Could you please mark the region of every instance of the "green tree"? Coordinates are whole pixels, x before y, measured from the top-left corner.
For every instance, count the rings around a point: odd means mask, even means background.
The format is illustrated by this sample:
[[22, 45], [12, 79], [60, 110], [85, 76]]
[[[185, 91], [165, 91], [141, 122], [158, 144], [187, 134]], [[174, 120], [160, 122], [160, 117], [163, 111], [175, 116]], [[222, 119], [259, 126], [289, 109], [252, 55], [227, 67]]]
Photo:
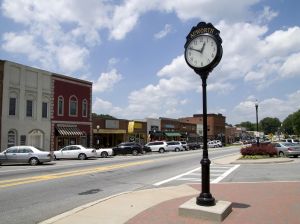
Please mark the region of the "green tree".
[[256, 131], [256, 124], [249, 122], [251, 121], [248, 121], [244, 122], [240, 122], [242, 123], [235, 125], [238, 127], [242, 127], [246, 128], [247, 131]]
[[262, 119], [260, 122], [261, 129], [263, 130], [265, 134], [275, 134], [278, 130], [278, 129], [281, 125], [281, 123], [279, 119], [277, 118], [265, 117], [267, 118]]
[[300, 110], [299, 110], [293, 114], [293, 126], [294, 132], [296, 135], [300, 135]]
[[283, 121], [282, 128], [283, 133], [285, 133], [287, 135], [300, 135], [300, 110], [297, 111], [291, 114]]
[[293, 122], [293, 114], [291, 114], [283, 121], [281, 130], [284, 134], [291, 135], [296, 134], [294, 133]]
[[100, 118], [107, 119], [116, 119], [116, 118], [110, 115], [106, 114], [101, 114], [99, 115], [95, 113], [92, 113], [92, 117]]

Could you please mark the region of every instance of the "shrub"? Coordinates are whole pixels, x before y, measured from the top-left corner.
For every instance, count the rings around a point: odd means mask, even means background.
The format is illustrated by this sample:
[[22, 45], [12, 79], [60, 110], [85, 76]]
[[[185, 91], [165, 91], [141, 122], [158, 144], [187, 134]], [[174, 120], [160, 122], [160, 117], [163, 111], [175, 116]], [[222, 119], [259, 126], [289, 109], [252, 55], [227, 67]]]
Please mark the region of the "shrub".
[[266, 145], [264, 145], [260, 144], [259, 146], [255, 145], [248, 146], [244, 148], [241, 149], [241, 153], [243, 156], [250, 155], [248, 156], [259, 155], [269, 155], [271, 157], [275, 155], [277, 155], [277, 151], [275, 147], [270, 144]]

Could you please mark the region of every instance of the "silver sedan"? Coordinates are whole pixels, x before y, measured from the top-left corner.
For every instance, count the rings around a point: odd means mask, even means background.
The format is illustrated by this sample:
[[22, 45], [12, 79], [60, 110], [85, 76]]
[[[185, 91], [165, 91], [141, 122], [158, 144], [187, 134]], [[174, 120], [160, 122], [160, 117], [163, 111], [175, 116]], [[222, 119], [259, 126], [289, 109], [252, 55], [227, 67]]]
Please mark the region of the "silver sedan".
[[278, 155], [282, 157], [283, 156], [291, 157], [289, 156], [298, 157], [300, 154], [300, 146], [296, 144], [287, 142], [276, 142], [271, 144], [276, 148], [277, 152]]
[[0, 164], [5, 163], [28, 163], [31, 165], [35, 165], [40, 164], [44, 162], [48, 162], [52, 161], [52, 158], [50, 152], [42, 151], [32, 146], [14, 146], [9, 148], [8, 148], [4, 151], [0, 153]]

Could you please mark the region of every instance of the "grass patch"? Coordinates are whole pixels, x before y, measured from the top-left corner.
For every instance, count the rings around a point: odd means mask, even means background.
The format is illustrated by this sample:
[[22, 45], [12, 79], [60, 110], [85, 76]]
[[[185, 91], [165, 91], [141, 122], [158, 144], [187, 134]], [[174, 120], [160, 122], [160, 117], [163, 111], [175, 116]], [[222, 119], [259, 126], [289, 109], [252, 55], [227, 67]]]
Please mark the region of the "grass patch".
[[262, 155], [244, 155], [246, 156], [242, 156], [238, 159], [242, 160], [245, 159], [249, 160], [250, 159], [256, 160], [257, 159], [266, 159], [273, 158], [277, 158], [277, 156]]

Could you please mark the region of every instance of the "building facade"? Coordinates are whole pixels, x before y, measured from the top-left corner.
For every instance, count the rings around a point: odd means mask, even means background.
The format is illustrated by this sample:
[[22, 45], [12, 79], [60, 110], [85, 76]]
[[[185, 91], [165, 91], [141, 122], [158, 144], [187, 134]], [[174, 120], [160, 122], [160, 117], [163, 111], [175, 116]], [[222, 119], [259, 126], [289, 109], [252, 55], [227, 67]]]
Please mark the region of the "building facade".
[[8, 147], [16, 145], [31, 145], [46, 151], [50, 150], [51, 117], [50, 112], [52, 110], [51, 105], [51, 97], [52, 93], [51, 82], [51, 73], [43, 70], [34, 68], [8, 61], [1, 61], [0, 62], [1, 90], [1, 151], [5, 150]]
[[[207, 131], [208, 139], [212, 140], [217, 139], [222, 139], [223, 143], [225, 140], [225, 117], [221, 114], [207, 114], [207, 126], [208, 130]], [[193, 117], [187, 117], [178, 119], [183, 122], [191, 123], [195, 124], [199, 124], [203, 126], [203, 115], [201, 114], [194, 114]], [[198, 132], [201, 132], [199, 129]], [[202, 126], [197, 126], [200, 127]]]
[[57, 74], [52, 74], [52, 79], [53, 97], [51, 102], [53, 103], [52, 107], [51, 128], [51, 148], [56, 151], [66, 145], [79, 144], [87, 147], [91, 146], [92, 136], [92, 117], [91, 113], [92, 103], [92, 83], [90, 82], [70, 77]]
[[160, 118], [161, 122], [161, 130], [165, 136], [167, 140], [188, 140], [188, 138], [191, 138], [196, 136], [197, 125], [193, 123], [183, 121], [183, 120], [168, 118], [164, 118], [162, 117]]
[[99, 117], [93, 116], [93, 147], [98, 148], [104, 148], [113, 147], [119, 144], [128, 140], [128, 120], [120, 119], [107, 119]]

